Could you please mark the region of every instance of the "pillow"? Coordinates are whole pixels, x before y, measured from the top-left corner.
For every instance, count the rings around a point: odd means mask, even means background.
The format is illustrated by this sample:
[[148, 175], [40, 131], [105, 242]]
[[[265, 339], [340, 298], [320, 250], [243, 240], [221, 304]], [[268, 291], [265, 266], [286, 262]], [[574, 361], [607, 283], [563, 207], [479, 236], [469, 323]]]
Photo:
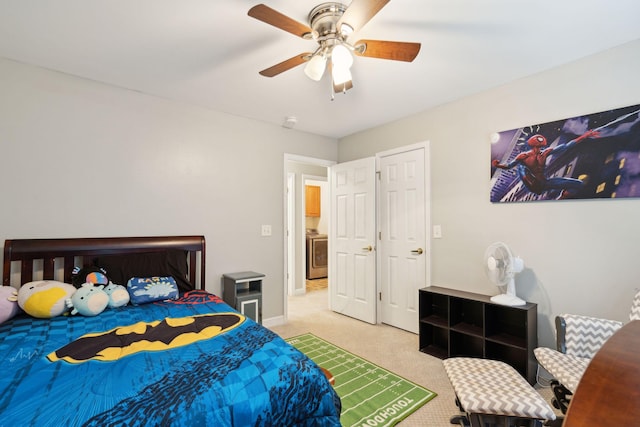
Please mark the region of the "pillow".
[[133, 305], [140, 305], [156, 301], [173, 300], [178, 299], [179, 295], [177, 284], [173, 277], [148, 277], [144, 278], [134, 277], [127, 282], [127, 288], [130, 296], [130, 300]]
[[153, 277], [165, 277], [170, 276], [174, 278], [180, 292], [184, 292], [195, 289], [188, 279], [187, 252], [182, 250], [168, 250], [159, 252], [136, 253], [121, 255], [110, 255], [98, 257], [94, 259], [94, 265], [101, 267], [105, 270], [108, 277], [112, 282], [117, 284], [126, 285], [131, 278], [136, 277], [140, 278]]

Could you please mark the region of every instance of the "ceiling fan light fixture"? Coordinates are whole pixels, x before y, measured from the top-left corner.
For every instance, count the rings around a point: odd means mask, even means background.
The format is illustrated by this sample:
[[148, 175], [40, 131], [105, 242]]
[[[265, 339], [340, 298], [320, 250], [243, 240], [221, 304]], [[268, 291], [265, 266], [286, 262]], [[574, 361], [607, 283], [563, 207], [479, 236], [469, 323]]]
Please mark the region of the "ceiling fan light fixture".
[[333, 69], [338, 68], [349, 69], [353, 64], [353, 57], [349, 49], [342, 44], [336, 44], [332, 49], [331, 53], [332, 63]]
[[331, 69], [334, 85], [340, 85], [352, 80], [350, 69], [353, 64], [353, 56], [347, 47], [342, 44], [336, 44], [331, 51], [332, 68]]
[[347, 38], [354, 32], [354, 28], [348, 24], [346, 23], [342, 23], [342, 24], [340, 27], [340, 32], [345, 40]]
[[305, 67], [304, 71], [307, 76], [311, 79], [315, 81], [319, 81], [324, 73], [326, 65], [326, 57], [322, 54], [316, 54], [310, 59]]
[[335, 86], [342, 85], [352, 80], [352, 76], [349, 67], [340, 67], [332, 66], [332, 76], [333, 82]]

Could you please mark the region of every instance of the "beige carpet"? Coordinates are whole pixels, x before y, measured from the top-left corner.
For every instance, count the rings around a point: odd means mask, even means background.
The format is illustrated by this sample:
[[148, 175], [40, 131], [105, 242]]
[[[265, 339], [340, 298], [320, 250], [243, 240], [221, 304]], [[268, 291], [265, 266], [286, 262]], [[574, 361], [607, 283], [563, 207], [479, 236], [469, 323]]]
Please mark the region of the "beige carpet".
[[[441, 360], [418, 351], [419, 344], [417, 335], [386, 325], [371, 325], [333, 312], [328, 309], [328, 290], [309, 291], [306, 295], [290, 297], [288, 301], [288, 324], [271, 327], [273, 331], [286, 338], [309, 332], [349, 351], [371, 361], [437, 393], [438, 396], [400, 423], [402, 427], [420, 426], [435, 427], [450, 427], [449, 418], [460, 413], [454, 402], [454, 393], [444, 370]], [[551, 392], [548, 388], [540, 390], [546, 401], [550, 401]]]

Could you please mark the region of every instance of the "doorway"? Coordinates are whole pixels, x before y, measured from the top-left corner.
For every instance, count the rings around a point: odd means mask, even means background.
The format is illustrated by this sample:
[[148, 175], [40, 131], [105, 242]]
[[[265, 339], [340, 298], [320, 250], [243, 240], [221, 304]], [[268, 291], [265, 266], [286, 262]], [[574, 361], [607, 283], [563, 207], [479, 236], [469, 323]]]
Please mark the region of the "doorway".
[[[323, 306], [370, 323], [384, 323], [415, 333], [418, 325], [417, 300], [418, 288], [430, 285], [430, 217], [429, 142], [423, 142], [375, 154], [374, 167], [358, 164], [366, 159], [344, 163], [331, 168], [331, 188], [328, 209], [331, 213], [329, 240], [329, 290], [327, 298], [322, 301]], [[289, 182], [294, 182], [294, 197], [288, 193], [285, 224], [289, 224], [290, 214], [297, 217], [292, 228], [287, 228], [285, 250], [285, 272], [290, 284], [284, 294], [284, 321], [289, 317], [289, 295], [305, 294], [304, 283], [306, 271], [304, 205], [304, 175], [327, 175], [334, 162], [285, 154], [285, 172]], [[334, 194], [334, 186], [340, 183], [347, 192]], [[375, 183], [365, 191], [358, 187], [364, 181]], [[377, 182], [383, 176], [388, 180], [384, 183]], [[345, 219], [343, 228], [339, 218]], [[398, 234], [398, 230], [411, 231]], [[317, 168], [311, 173], [307, 168]], [[343, 232], [353, 228], [355, 232]], [[356, 278], [354, 271], [361, 273]]]
[[[320, 298], [316, 295], [312, 298], [306, 298], [312, 294], [307, 292], [307, 277], [308, 259], [307, 255], [308, 233], [309, 228], [316, 231], [316, 236], [328, 228], [329, 210], [328, 188], [324, 189], [328, 184], [328, 170], [335, 162], [326, 160], [294, 155], [285, 154], [284, 165], [286, 181], [284, 210], [285, 214], [285, 252], [284, 256], [285, 264], [284, 320], [288, 319], [291, 311], [290, 302], [305, 299], [305, 304], [313, 303], [327, 309], [329, 305], [328, 298]], [[305, 185], [318, 186], [322, 188], [320, 208], [322, 216], [307, 218], [306, 212]], [[316, 277], [322, 273], [315, 273]]]
[[330, 200], [327, 176], [310, 176], [303, 173], [302, 178], [304, 189], [304, 208], [305, 246], [305, 266], [304, 295], [311, 291], [322, 289], [328, 287], [328, 231], [330, 212], [328, 208]]

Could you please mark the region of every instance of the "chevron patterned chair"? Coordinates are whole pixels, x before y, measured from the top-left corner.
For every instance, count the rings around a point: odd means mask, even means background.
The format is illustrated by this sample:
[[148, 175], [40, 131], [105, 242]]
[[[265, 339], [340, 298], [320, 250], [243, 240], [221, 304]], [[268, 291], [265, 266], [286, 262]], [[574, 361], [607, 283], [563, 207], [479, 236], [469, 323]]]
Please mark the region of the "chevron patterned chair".
[[[552, 404], [564, 414], [566, 413], [571, 396], [575, 391], [580, 380], [589, 363], [595, 354], [602, 346], [623, 324], [622, 322], [585, 316], [569, 314], [556, 316], [557, 350], [541, 347], [535, 349], [534, 353], [539, 365], [552, 375], [551, 387], [554, 394]], [[640, 320], [640, 290], [634, 297], [630, 314], [630, 320]]]
[[526, 427], [559, 426], [553, 423], [556, 418], [554, 411], [539, 393], [511, 366], [501, 361], [466, 357], [454, 357], [443, 360], [443, 366], [454, 390], [456, 403], [462, 414], [451, 417], [450, 423], [466, 427], [502, 426], [507, 427]]

